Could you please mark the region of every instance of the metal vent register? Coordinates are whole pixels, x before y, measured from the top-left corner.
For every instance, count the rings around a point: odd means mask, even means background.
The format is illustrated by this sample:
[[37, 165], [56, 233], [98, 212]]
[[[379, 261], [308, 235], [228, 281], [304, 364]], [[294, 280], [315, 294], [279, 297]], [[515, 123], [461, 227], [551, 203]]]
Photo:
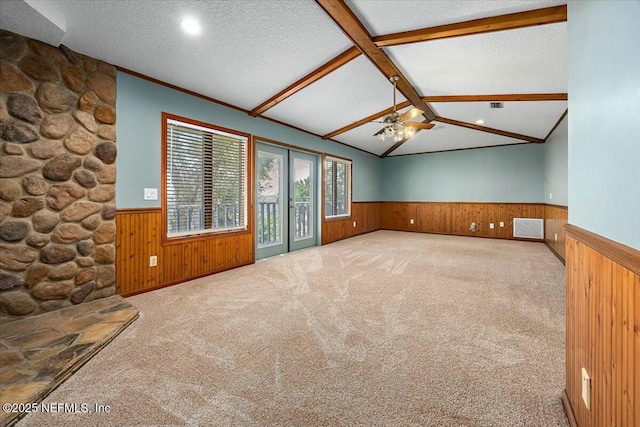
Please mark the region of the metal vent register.
[[544, 239], [544, 220], [542, 219], [518, 218], [514, 218], [513, 223], [514, 227], [513, 232], [513, 237], [523, 238], [540, 239]]

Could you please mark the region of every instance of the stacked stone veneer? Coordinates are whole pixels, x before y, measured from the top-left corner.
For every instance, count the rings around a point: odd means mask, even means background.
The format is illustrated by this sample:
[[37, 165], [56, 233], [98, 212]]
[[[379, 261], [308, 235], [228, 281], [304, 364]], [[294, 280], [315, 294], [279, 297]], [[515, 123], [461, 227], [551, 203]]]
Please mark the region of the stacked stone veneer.
[[57, 48], [7, 32], [0, 33], [0, 323], [112, 295], [115, 291], [115, 170], [116, 69], [110, 65], [71, 51], [63, 46]]

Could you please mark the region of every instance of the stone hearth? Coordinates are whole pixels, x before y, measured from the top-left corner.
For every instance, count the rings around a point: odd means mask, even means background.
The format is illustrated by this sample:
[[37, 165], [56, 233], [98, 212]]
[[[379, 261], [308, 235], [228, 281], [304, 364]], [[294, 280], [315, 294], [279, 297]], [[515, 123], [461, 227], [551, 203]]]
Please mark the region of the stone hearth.
[[[114, 296], [66, 308], [53, 312], [14, 321], [3, 325], [0, 329], [0, 403], [33, 404], [40, 402], [43, 398], [69, 377], [138, 317], [138, 310], [120, 296]], [[23, 413], [2, 410], [0, 414], [0, 426], [11, 424], [21, 417]]]

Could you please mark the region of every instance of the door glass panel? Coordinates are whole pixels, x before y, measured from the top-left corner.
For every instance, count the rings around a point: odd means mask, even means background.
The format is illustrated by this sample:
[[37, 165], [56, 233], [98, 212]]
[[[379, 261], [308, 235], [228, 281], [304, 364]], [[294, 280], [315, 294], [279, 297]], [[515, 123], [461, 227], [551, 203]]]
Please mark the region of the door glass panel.
[[284, 187], [283, 176], [283, 163], [284, 159], [282, 155], [260, 151], [258, 153], [258, 207], [257, 211], [258, 219], [257, 223], [258, 245], [259, 248], [265, 247], [282, 243], [283, 211], [283, 198], [281, 194]]
[[313, 196], [314, 192], [313, 185], [313, 162], [309, 160], [294, 157], [294, 190], [293, 194], [294, 210], [294, 240], [299, 240], [313, 237]]

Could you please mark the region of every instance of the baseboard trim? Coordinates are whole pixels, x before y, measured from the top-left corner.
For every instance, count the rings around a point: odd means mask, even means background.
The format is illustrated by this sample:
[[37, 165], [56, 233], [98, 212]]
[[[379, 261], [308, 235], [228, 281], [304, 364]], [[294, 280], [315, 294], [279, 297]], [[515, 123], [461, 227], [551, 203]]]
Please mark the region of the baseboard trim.
[[175, 281], [165, 283], [144, 289], [140, 289], [129, 292], [117, 294], [125, 298], [141, 294], [176, 285], [200, 278], [209, 276], [237, 268], [253, 264], [256, 262], [250, 262], [248, 263], [242, 264], [235, 266], [201, 274], [195, 276], [177, 280]]
[[545, 240], [545, 244], [554, 255], [561, 261], [563, 265], [566, 265], [564, 258], [547, 242]]
[[435, 232], [430, 231], [408, 230], [402, 230], [386, 228], [380, 228], [380, 230], [392, 231], [405, 232], [426, 234], [443, 235], [462, 237], [483, 238], [489, 239], [506, 240], [527, 242], [540, 243], [545, 243], [544, 239], [533, 239], [513, 237], [501, 237], [495, 236], [475, 235], [457, 234], [453, 233]]
[[383, 230], [380, 228], [376, 228], [378, 229], [375, 229], [356, 234], [349, 236], [342, 237], [337, 239], [326, 242], [324, 242], [319, 246], [324, 246], [329, 244], [343, 240], [344, 240], [359, 236], [366, 234], [368, 234], [373, 232]]
[[578, 427], [578, 426], [572, 407], [567, 394], [566, 389], [564, 389], [562, 395], [562, 400], [566, 415], [567, 415], [568, 420], [571, 427]]

